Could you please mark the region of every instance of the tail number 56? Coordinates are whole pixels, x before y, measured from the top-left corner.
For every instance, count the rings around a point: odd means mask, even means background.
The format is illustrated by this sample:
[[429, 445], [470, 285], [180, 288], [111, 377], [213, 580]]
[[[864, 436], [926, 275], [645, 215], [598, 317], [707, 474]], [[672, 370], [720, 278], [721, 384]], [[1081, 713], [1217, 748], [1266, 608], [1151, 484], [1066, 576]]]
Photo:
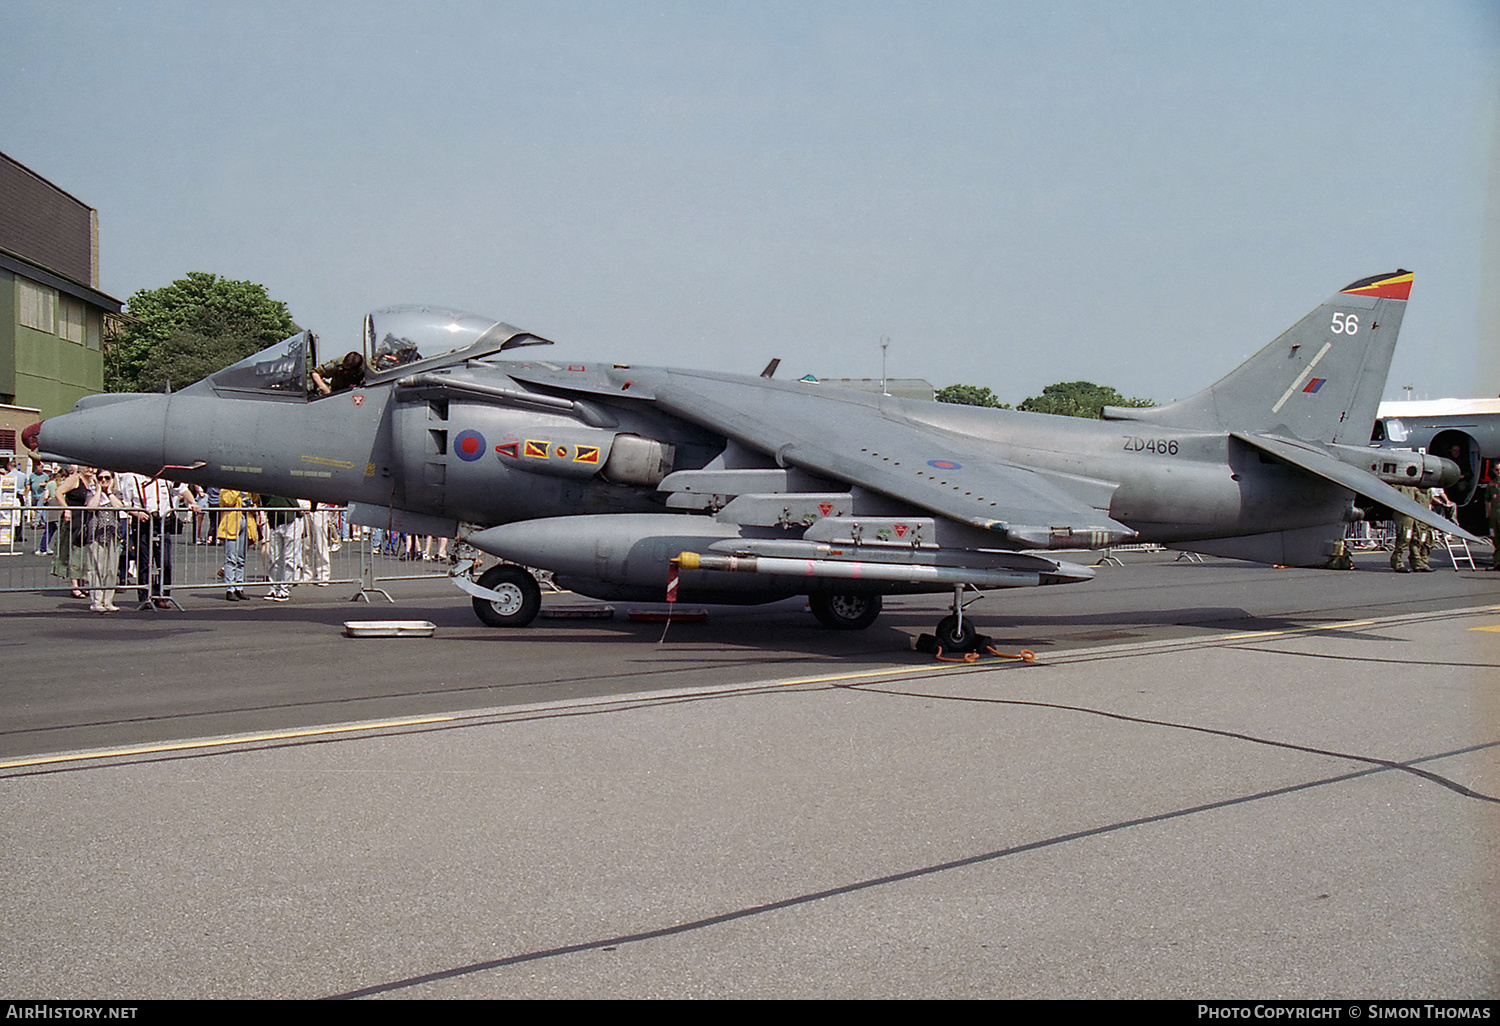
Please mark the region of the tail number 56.
[[1332, 333], [1352, 335], [1357, 333], [1359, 326], [1357, 315], [1338, 312], [1333, 314], [1330, 329]]

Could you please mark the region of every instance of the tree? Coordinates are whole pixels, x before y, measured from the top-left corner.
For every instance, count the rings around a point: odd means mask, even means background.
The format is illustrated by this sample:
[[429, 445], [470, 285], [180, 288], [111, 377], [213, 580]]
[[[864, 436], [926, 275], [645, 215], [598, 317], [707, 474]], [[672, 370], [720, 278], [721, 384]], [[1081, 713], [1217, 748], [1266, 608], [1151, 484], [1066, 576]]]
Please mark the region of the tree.
[[168, 386], [175, 390], [185, 387], [266, 347], [259, 336], [248, 336], [240, 331], [219, 335], [209, 335], [187, 328], [173, 328], [164, 341], [154, 346], [140, 370], [131, 391], [162, 391]]
[[175, 390], [271, 345], [299, 330], [283, 302], [271, 299], [264, 286], [246, 281], [231, 281], [206, 272], [193, 272], [165, 287], [137, 291], [128, 300], [122, 330], [107, 343], [105, 354], [106, 388], [110, 391], [158, 390], [169, 381]]
[[937, 391], [934, 396], [937, 402], [986, 407], [1010, 409], [1009, 404], [1001, 404], [989, 388], [964, 384], [954, 384]]
[[1104, 406], [1147, 407], [1155, 405], [1154, 400], [1139, 398], [1126, 398], [1112, 387], [1099, 385], [1085, 381], [1054, 383], [1045, 387], [1041, 396], [1027, 398], [1016, 408], [1026, 411], [1099, 419]]

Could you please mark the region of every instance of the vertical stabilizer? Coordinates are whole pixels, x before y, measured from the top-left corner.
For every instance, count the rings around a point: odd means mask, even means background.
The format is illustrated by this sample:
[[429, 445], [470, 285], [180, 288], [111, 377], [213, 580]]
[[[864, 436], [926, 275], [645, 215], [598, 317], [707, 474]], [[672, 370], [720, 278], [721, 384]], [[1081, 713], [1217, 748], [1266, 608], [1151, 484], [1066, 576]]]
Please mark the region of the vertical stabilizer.
[[1215, 425], [1230, 430], [1250, 432], [1277, 430], [1310, 441], [1363, 445], [1368, 441], [1386, 379], [1414, 274], [1399, 270], [1353, 282], [1211, 387], [1188, 398], [1161, 407], [1138, 409], [1106, 408], [1105, 417], [1205, 428]]

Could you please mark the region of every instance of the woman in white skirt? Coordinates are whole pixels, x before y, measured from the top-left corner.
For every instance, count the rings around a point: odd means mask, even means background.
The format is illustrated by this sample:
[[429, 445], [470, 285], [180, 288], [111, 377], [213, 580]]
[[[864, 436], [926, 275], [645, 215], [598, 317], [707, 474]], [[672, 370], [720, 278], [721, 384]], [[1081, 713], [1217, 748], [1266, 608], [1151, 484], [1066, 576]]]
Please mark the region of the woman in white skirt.
[[114, 490], [114, 474], [109, 471], [99, 471], [92, 482], [85, 505], [84, 539], [87, 553], [87, 572], [91, 611], [102, 613], [119, 611], [113, 601], [117, 581], [121, 531], [120, 510], [124, 507]]

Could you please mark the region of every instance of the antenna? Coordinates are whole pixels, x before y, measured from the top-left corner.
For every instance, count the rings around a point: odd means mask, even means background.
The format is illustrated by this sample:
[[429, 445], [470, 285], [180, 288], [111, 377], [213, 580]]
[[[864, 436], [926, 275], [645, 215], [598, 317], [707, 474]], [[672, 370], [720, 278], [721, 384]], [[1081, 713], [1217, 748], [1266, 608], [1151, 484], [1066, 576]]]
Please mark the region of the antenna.
[[887, 352], [890, 340], [888, 336], [881, 335], [880, 340], [880, 344], [882, 355], [881, 395], [889, 395], [887, 384], [886, 362]]

